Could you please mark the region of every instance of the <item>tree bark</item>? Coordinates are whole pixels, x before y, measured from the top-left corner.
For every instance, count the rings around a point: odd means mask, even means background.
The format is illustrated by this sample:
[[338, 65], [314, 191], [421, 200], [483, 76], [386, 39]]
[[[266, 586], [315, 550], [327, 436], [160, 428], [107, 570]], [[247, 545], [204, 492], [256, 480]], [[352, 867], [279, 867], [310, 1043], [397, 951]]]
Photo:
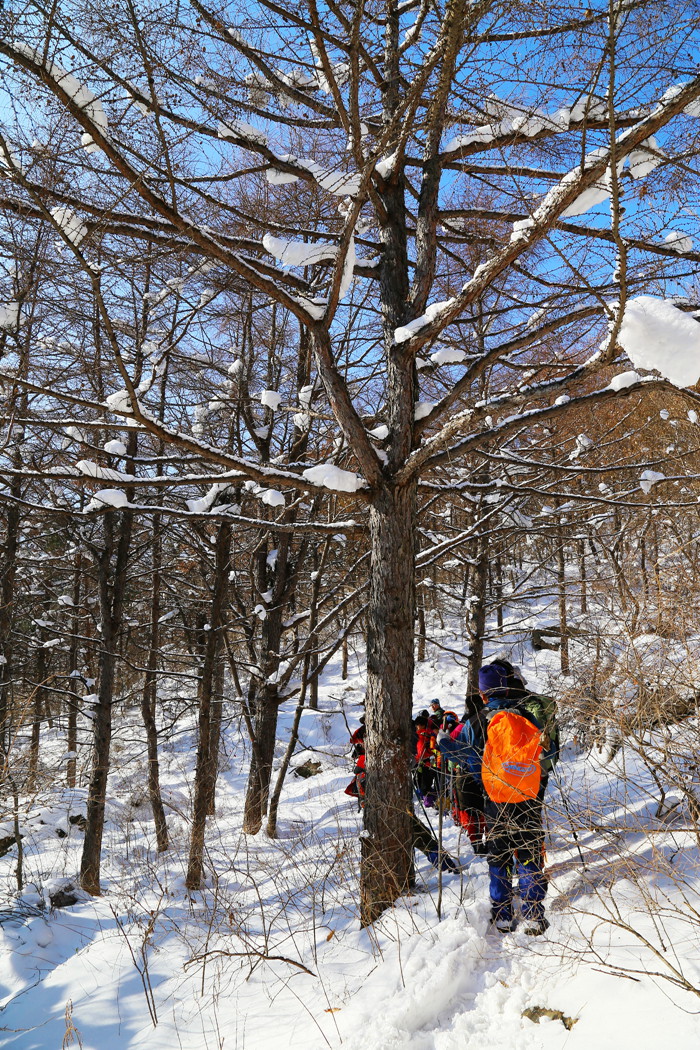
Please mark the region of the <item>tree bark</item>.
[[99, 598], [102, 629], [98, 665], [98, 703], [94, 706], [92, 766], [88, 792], [85, 836], [81, 861], [80, 879], [82, 888], [92, 895], [100, 895], [100, 865], [112, 729], [112, 712], [118, 643], [123, 616], [128, 561], [134, 515], [127, 509], [119, 514], [120, 530], [113, 572], [114, 541], [113, 537], [115, 513], [111, 511], [104, 514], [105, 547], [98, 557]]
[[221, 646], [224, 603], [228, 587], [228, 575], [230, 563], [231, 524], [223, 520], [217, 534], [214, 585], [210, 613], [210, 629], [206, 633], [199, 705], [198, 744], [195, 777], [193, 815], [186, 885], [189, 890], [200, 889], [203, 866], [206, 818], [210, 810], [216, 777], [216, 771], [212, 749], [211, 716], [216, 663]]
[[413, 875], [413, 854], [411, 842], [412, 794], [410, 763], [410, 744], [414, 664], [415, 546], [415, 484], [398, 488], [385, 487], [376, 495], [370, 508], [370, 530], [372, 549], [368, 613], [367, 654], [368, 688], [366, 702], [366, 796], [361, 846], [360, 919], [363, 926], [370, 924], [410, 886]]
[[[10, 503], [6, 509], [7, 528], [2, 563], [0, 589], [0, 749], [5, 755], [9, 739], [10, 701], [13, 666], [12, 630], [14, 615], [15, 583], [16, 579], [18, 545], [20, 526], [20, 516], [18, 508]], [[19, 494], [19, 485], [15, 484], [12, 490], [15, 495]]]
[[155, 515], [153, 521], [153, 573], [149, 646], [146, 671], [141, 698], [141, 711], [147, 742], [148, 772], [148, 791], [155, 827], [157, 851], [164, 852], [169, 848], [169, 841], [167, 824], [160, 786], [157, 725], [156, 721], [158, 653], [160, 641], [161, 590], [162, 548], [160, 515]]
[[564, 534], [561, 519], [557, 520], [557, 558], [558, 594], [560, 629], [560, 657], [561, 671], [563, 675], [568, 675], [570, 669], [569, 660], [568, 627], [566, 585], [566, 564]]
[[478, 673], [483, 661], [483, 651], [486, 622], [486, 595], [488, 575], [488, 544], [486, 535], [482, 532], [477, 536], [475, 563], [471, 567], [471, 591], [467, 616], [467, 635], [469, 646], [467, 696], [478, 690]]

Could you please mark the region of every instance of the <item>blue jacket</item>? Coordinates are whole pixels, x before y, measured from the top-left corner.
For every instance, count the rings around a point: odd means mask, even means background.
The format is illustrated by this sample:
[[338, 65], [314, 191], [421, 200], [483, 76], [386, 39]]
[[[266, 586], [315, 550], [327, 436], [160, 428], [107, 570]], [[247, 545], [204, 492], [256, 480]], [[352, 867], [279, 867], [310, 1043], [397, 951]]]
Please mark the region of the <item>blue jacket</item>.
[[[469, 773], [480, 785], [483, 752], [485, 745], [484, 732], [488, 715], [500, 710], [521, 706], [524, 699], [522, 695], [510, 696], [508, 690], [499, 690], [490, 696], [483, 708], [484, 718], [477, 716], [462, 724], [455, 738], [443, 737], [438, 742], [439, 751], [449, 760], [453, 762]], [[558, 758], [558, 738], [553, 737], [549, 749], [543, 753], [543, 760], [552, 767]], [[528, 710], [527, 715], [539, 728], [544, 728], [536, 718]]]

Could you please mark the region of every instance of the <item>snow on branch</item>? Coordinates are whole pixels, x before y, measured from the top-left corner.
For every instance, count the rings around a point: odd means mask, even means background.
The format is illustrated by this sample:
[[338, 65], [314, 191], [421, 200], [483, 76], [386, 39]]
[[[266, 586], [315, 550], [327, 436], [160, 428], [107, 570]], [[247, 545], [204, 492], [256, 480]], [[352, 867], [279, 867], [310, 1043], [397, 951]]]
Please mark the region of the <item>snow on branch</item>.
[[[459, 294], [450, 300], [429, 305], [422, 315], [411, 322], [410, 333], [406, 333], [407, 325], [396, 329], [394, 338], [398, 342], [407, 342], [409, 351], [415, 352], [425, 343], [436, 336], [485, 290], [505, 270], [546, 235], [571, 206], [575, 206], [581, 195], [592, 188], [595, 194], [602, 190], [595, 185], [605, 178], [610, 166], [610, 146], [590, 151], [579, 165], [569, 171], [545, 195], [531, 216], [515, 225], [509, 243], [499, 249], [484, 263], [478, 266]], [[615, 144], [616, 165], [624, 164], [624, 158], [650, 141], [652, 135], [692, 104], [700, 99], [700, 75], [680, 88], [676, 86], [668, 91], [646, 116], [618, 135]]]
[[626, 305], [618, 338], [618, 342], [634, 365], [642, 368], [655, 370], [675, 386], [681, 388], [695, 385], [700, 379], [700, 323], [691, 315], [682, 311], [672, 302], [646, 295], [642, 295], [629, 300]]
[[268, 233], [263, 238], [263, 245], [265, 249], [285, 266], [294, 267], [300, 267], [325, 262], [334, 261], [338, 253], [337, 246], [319, 243], [310, 243], [276, 237]]
[[[356, 196], [359, 191], [362, 177], [360, 173], [353, 173], [347, 174], [336, 170], [325, 168], [314, 161], [309, 159], [299, 158], [289, 154], [275, 156], [281, 167], [271, 166], [267, 171], [267, 180], [272, 184], [282, 184], [310, 176], [321, 188], [334, 195], [343, 197], [348, 196]], [[299, 174], [295, 174], [295, 168]]]

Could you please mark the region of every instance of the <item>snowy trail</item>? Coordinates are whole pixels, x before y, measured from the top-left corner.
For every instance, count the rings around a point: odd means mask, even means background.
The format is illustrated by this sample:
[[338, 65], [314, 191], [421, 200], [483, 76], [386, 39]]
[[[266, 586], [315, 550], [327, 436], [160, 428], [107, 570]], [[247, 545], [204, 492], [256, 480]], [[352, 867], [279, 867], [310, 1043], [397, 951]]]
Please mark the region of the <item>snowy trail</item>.
[[[201, 894], [185, 894], [187, 820], [171, 812], [172, 851], [161, 858], [153, 850], [153, 828], [145, 807], [135, 808], [129, 794], [139, 777], [137, 756], [114, 774], [107, 839], [113, 852], [105, 873], [105, 896], [50, 913], [31, 909], [39, 897], [28, 885], [20, 909], [0, 925], [0, 1046], [20, 1050], [56, 1050], [66, 1034], [66, 1005], [86, 1050], [362, 1050], [641, 1050], [662, 1046], [672, 1031], [674, 1050], [695, 1050], [700, 1036], [699, 998], [657, 976], [678, 965], [687, 981], [700, 989], [699, 925], [685, 903], [697, 908], [700, 883], [697, 842], [678, 815], [665, 823], [654, 818], [653, 784], [631, 756], [619, 756], [606, 769], [573, 750], [565, 751], [559, 778], [570, 804], [564, 809], [557, 784], [550, 783], [547, 809], [550, 930], [540, 939], [490, 932], [487, 864], [474, 857], [462, 873], [444, 875], [441, 919], [437, 913], [438, 876], [421, 854], [417, 856], [418, 893], [400, 901], [368, 931], [360, 930], [357, 917], [358, 810], [342, 790], [349, 778], [345, 721], [338, 714], [337, 696], [345, 696], [351, 718], [357, 717], [360, 688], [328, 674], [319, 712], [303, 715], [300, 763], [311, 754], [323, 764], [320, 775], [305, 779], [289, 775], [283, 795], [278, 839], [239, 833], [246, 767], [235, 736], [231, 737], [208, 837], [208, 885]], [[77, 870], [83, 837], [66, 815], [84, 801], [84, 793], [59, 792], [50, 804], [36, 808], [27, 840], [27, 879], [45, 887]], [[417, 680], [417, 709], [439, 692], [447, 706], [458, 707], [461, 686], [448, 662], [430, 666]], [[179, 750], [164, 755], [164, 779], [176, 810], [187, 814], [191, 756]], [[445, 849], [470, 862], [470, 848], [448, 817], [444, 827]], [[533, 1021], [523, 1014], [531, 1008], [556, 1012]], [[1, 869], [11, 885], [12, 864], [4, 857]], [[583, 870], [570, 823], [578, 827]], [[621, 790], [619, 775], [626, 760], [627, 788]]]

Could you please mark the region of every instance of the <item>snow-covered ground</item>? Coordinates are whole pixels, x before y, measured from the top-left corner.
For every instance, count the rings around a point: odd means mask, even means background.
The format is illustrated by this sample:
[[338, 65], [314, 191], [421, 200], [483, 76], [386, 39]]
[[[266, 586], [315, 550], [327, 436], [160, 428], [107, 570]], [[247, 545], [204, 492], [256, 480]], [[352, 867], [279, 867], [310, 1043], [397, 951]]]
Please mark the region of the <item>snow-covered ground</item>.
[[[111, 774], [102, 897], [51, 911], [41, 907], [46, 896], [78, 871], [83, 833], [69, 818], [84, 810], [84, 790], [44, 789], [23, 818], [26, 891], [19, 900], [13, 893], [15, 850], [0, 860], [6, 911], [0, 917], [0, 1045], [19, 1050], [59, 1050], [73, 1026], [85, 1050], [303, 1050], [379, 1047], [383, 1050], [633, 1050], [661, 1047], [671, 1039], [675, 1050], [695, 1048], [700, 1037], [700, 854], [689, 816], [680, 805], [664, 821], [655, 817], [658, 790], [637, 757], [624, 749], [606, 768], [568, 743], [548, 797], [549, 932], [540, 939], [489, 932], [487, 867], [445, 817], [444, 847], [468, 863], [462, 873], [439, 876], [417, 853], [418, 891], [398, 903], [369, 931], [358, 928], [358, 814], [356, 803], [342, 792], [350, 777], [346, 723], [355, 728], [364, 689], [359, 671], [346, 683], [331, 669], [322, 682], [320, 711], [304, 713], [296, 767], [310, 756], [321, 762], [321, 773], [306, 780], [289, 774], [281, 801], [278, 839], [240, 834], [246, 761], [236, 726], [228, 728], [215, 817], [209, 824], [206, 891], [189, 895], [184, 888], [194, 737], [183, 732], [161, 758], [173, 849], [159, 857], [144, 795], [145, 749], [116, 737], [115, 771]], [[450, 654], [430, 648], [430, 659], [417, 667], [416, 712], [433, 697], [461, 712], [465, 674]], [[544, 687], [559, 657], [541, 652], [524, 661], [530, 685]], [[58, 763], [66, 745], [57, 735], [52, 747]], [[438, 814], [427, 814], [436, 829]]]

